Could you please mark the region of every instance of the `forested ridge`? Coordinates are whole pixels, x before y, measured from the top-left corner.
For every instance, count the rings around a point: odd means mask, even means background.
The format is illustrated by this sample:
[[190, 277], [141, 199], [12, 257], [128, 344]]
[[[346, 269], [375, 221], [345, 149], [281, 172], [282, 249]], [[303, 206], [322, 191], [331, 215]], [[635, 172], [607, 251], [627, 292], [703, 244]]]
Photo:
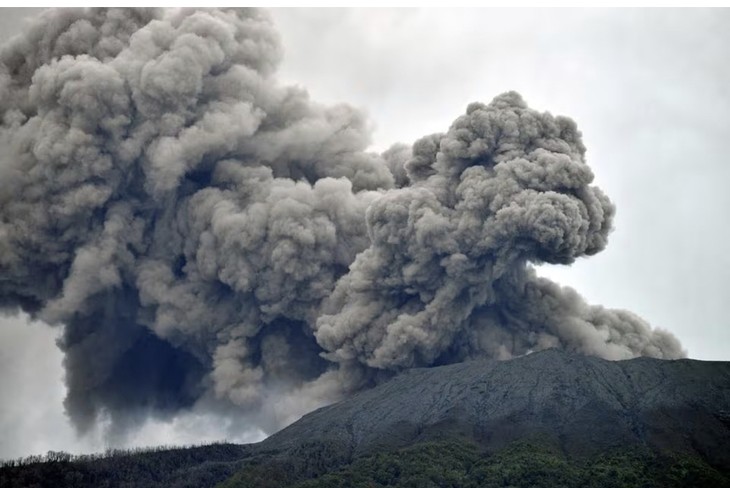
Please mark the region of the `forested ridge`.
[[495, 488], [499, 487], [530, 488], [633, 488], [638, 487], [649, 488], [730, 487], [729, 473], [722, 473], [699, 458], [684, 455], [668, 454], [660, 455], [647, 451], [625, 449], [583, 458], [570, 458], [554, 447], [538, 442], [517, 442], [495, 453], [486, 453], [471, 441], [423, 443], [396, 450], [382, 452], [360, 458], [349, 464], [320, 476], [302, 480], [297, 477], [296, 462], [248, 466], [240, 473], [221, 485], [222, 488], [293, 486], [297, 488], [330, 488], [345, 487], [368, 488], [382, 487], [437, 488]]
[[325, 449], [315, 448], [294, 455], [272, 452], [256, 454], [246, 446], [219, 444], [191, 447], [142, 449], [128, 451], [116, 450], [97, 455], [72, 456], [61, 451], [4, 462], [0, 468], [0, 486], [7, 487], [216, 487], [220, 488], [267, 487], [324, 488], [426, 487], [475, 488], [479, 487], [582, 488], [685, 488], [730, 487], [730, 474], [710, 465], [699, 457], [672, 453], [659, 453], [636, 449], [614, 450], [587, 457], [570, 457], [548, 443], [537, 441], [517, 442], [496, 452], [488, 452], [470, 440], [427, 442], [357, 457], [343, 463]]
[[45, 455], [35, 455], [17, 459], [3, 461], [0, 467], [0, 486], [9, 488], [50, 487], [179, 487], [212, 487], [239, 469], [241, 461], [250, 450], [249, 446], [224, 443], [215, 443], [210, 445], [186, 447], [163, 447], [127, 450], [110, 450], [104, 453], [88, 455], [73, 455], [63, 452], [50, 451]]

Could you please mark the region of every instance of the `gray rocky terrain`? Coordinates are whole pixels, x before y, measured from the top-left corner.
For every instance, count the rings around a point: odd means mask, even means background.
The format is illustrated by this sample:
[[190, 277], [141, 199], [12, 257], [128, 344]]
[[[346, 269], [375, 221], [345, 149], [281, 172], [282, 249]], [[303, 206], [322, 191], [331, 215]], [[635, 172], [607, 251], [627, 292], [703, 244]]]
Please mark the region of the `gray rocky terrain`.
[[[43, 486], [64, 487], [130, 486], [141, 487], [227, 487], [352, 486], [357, 474], [365, 484], [356, 486], [427, 486], [443, 486], [442, 481], [457, 476], [459, 481], [447, 486], [502, 486], [508, 481], [514, 486], [627, 487], [730, 487], [730, 362], [641, 358], [614, 362], [551, 348], [507, 361], [479, 360], [437, 367], [412, 369], [341, 402], [314, 411], [261, 443], [245, 445], [220, 444], [189, 449], [158, 450], [68, 461], [53, 460], [0, 467], [0, 485], [11, 487]], [[384, 484], [374, 484], [386, 472], [396, 477]], [[428, 477], [423, 472], [435, 464]]]
[[590, 455], [615, 448], [635, 447], [697, 455], [723, 469], [730, 469], [730, 363], [689, 360], [664, 360], [641, 358], [623, 361], [610, 361], [552, 349], [507, 361], [479, 360], [440, 367], [409, 370], [387, 382], [344, 401], [315, 411], [263, 442], [260, 447], [264, 450], [298, 450], [314, 443], [327, 445], [338, 454], [355, 457], [383, 448], [394, 448], [422, 441], [468, 437], [491, 451], [523, 438], [540, 438], [556, 445], [570, 456]]

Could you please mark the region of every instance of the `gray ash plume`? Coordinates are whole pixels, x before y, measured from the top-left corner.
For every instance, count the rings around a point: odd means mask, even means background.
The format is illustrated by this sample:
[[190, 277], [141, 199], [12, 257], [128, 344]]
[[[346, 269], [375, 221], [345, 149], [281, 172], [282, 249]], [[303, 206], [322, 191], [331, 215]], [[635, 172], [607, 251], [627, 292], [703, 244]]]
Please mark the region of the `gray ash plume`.
[[410, 147], [400, 143], [381, 155], [367, 151], [370, 130], [365, 115], [347, 105], [325, 106], [312, 101], [303, 89], [279, 85], [274, 76], [283, 51], [267, 14], [254, 10], [63, 9], [45, 12], [24, 34], [11, 40], [0, 53], [0, 307], [10, 312], [20, 309], [63, 329], [68, 413], [82, 433], [104, 415], [122, 427], [134, 415], [170, 415], [198, 404], [233, 405], [271, 431], [307, 409], [339, 398], [404, 369], [485, 357], [506, 358], [553, 346], [613, 359], [640, 356], [675, 358], [684, 355], [678, 340], [627, 312], [587, 305], [576, 292], [536, 276], [531, 263], [568, 263], [604, 249], [615, 209], [596, 186], [574, 121], [529, 109], [517, 93], [505, 93], [486, 105], [475, 103], [445, 133], [426, 136]]

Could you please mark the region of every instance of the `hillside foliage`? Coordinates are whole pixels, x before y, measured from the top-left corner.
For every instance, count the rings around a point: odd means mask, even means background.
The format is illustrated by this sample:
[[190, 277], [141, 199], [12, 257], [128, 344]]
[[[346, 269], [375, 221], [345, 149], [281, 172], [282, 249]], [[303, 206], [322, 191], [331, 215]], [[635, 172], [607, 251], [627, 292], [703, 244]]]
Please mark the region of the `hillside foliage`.
[[730, 473], [722, 472], [696, 457], [629, 449], [581, 459], [566, 457], [558, 448], [539, 442], [517, 442], [495, 453], [487, 452], [469, 440], [420, 443], [399, 449], [386, 450], [350, 459], [331, 446], [312, 444], [295, 452], [258, 452], [232, 444], [218, 444], [185, 448], [112, 451], [99, 455], [73, 456], [60, 452], [3, 462], [0, 468], [0, 486], [10, 488], [148, 487], [293, 488], [371, 488], [392, 487], [415, 488], [557, 488], [730, 488]]
[[19, 459], [3, 461], [0, 465], [0, 485], [4, 488], [94, 488], [119, 487], [140, 488], [165, 487], [178, 488], [189, 487], [204, 488], [214, 486], [240, 469], [240, 462], [249, 449], [245, 446], [223, 443], [216, 443], [204, 446], [123, 450], [110, 450], [101, 454], [75, 456], [64, 452], [50, 451], [45, 455], [34, 455]]
[[292, 464], [284, 462], [249, 465], [234, 477], [222, 484], [221, 488], [292, 486], [298, 488], [335, 488], [342, 487], [365, 488], [395, 487], [412, 488], [553, 488], [557, 487], [570, 488], [685, 488], [730, 487], [730, 478], [697, 458], [677, 455], [660, 456], [649, 452], [630, 451], [607, 453], [601, 456], [584, 459], [568, 459], [555, 448], [528, 442], [520, 442], [492, 455], [482, 452], [478, 446], [469, 442], [437, 442], [420, 444], [397, 450], [382, 452], [356, 459], [351, 464], [310, 479], [298, 480]]

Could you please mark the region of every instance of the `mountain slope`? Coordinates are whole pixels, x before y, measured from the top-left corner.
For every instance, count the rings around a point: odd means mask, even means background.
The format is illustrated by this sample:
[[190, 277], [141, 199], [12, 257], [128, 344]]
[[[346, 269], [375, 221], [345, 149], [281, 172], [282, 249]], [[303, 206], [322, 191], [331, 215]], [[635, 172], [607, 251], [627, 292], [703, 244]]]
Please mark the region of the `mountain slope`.
[[[613, 486], [680, 487], [730, 486], [730, 363], [689, 360], [668, 361], [644, 358], [613, 362], [551, 349], [504, 362], [481, 360], [440, 367], [409, 370], [387, 382], [344, 401], [313, 412], [257, 445], [198, 448], [187, 452], [138, 454], [118, 459], [1, 469], [2, 486], [29, 486], [22, 481], [32, 479], [37, 486], [212, 486], [227, 479], [221, 487], [333, 486]], [[219, 453], [207, 460], [205, 452]]]
[[645, 358], [613, 362], [554, 349], [503, 362], [482, 360], [434, 368], [409, 370], [388, 382], [344, 401], [315, 411], [261, 443], [261, 449], [287, 450], [315, 440], [334, 444], [356, 456], [381, 449], [405, 446], [415, 442], [454, 437], [466, 437], [489, 449], [498, 449], [522, 438], [538, 436], [556, 443], [567, 455], [587, 455], [613, 448], [633, 445], [697, 455], [724, 469], [730, 469], [730, 363], [689, 360], [668, 361]]

